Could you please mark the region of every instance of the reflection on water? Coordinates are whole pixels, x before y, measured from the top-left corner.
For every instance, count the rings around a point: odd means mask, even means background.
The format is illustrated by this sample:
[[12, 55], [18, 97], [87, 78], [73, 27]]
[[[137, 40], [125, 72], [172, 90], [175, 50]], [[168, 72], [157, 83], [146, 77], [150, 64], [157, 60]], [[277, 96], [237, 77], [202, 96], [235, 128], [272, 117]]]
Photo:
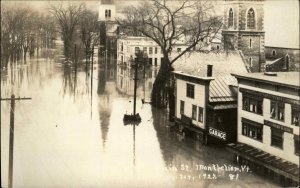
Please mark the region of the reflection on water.
[[[26, 65], [12, 65], [1, 73], [1, 97], [9, 97], [13, 92], [17, 96], [33, 97], [31, 101], [21, 102], [16, 102], [15, 119], [14, 174], [14, 187], [21, 187], [216, 187], [273, 187], [273, 184], [249, 172], [242, 171], [208, 170], [207, 167], [230, 167], [242, 168], [232, 163], [232, 155], [223, 148], [204, 146], [193, 140], [184, 139], [169, 127], [166, 111], [153, 108], [148, 104], [142, 104], [141, 99], [150, 100], [151, 89], [158, 69], [139, 70], [137, 111], [141, 115], [142, 121], [139, 125], [124, 125], [122, 120], [124, 113], [132, 113], [133, 77], [132, 70], [121, 67], [95, 65], [87, 71], [79, 68], [76, 72], [73, 67], [64, 66], [55, 58], [46, 57], [41, 57], [29, 60]], [[7, 186], [8, 162], [9, 102], [1, 102], [1, 170], [2, 186]]]

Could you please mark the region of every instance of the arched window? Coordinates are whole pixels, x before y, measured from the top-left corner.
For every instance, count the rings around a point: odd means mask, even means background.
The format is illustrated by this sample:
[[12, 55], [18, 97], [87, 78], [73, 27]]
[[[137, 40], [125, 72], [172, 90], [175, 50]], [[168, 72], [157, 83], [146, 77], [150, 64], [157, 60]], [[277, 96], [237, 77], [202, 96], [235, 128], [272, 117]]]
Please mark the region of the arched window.
[[284, 68], [283, 66], [283, 68], [287, 70], [289, 70], [290, 58], [288, 54], [287, 54], [285, 58]]
[[228, 27], [233, 27], [233, 11], [231, 7], [229, 11], [228, 23]]
[[276, 51], [274, 49], [272, 52], [273, 57], [274, 56], [276, 56]]
[[251, 7], [248, 11], [247, 16], [247, 28], [250, 29], [255, 29], [255, 13], [253, 9]]
[[252, 57], [249, 58], [250, 67], [254, 66], [253, 65], [252, 61]]

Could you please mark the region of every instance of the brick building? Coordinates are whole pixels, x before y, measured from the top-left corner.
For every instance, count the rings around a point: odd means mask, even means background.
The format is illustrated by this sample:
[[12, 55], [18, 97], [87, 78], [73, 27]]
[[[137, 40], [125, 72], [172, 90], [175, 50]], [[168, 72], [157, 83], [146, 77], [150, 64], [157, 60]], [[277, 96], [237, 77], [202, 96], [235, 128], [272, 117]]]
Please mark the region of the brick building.
[[239, 50], [243, 52], [244, 58], [247, 63], [247, 66], [251, 72], [256, 72], [263, 71], [265, 62], [264, 45], [265, 34], [264, 29], [264, 0], [255, 0], [257, 1], [243, 0], [239, 1], [235, 0], [225, 0], [224, 9], [224, 25], [222, 33], [223, 37], [224, 45], [224, 50]]

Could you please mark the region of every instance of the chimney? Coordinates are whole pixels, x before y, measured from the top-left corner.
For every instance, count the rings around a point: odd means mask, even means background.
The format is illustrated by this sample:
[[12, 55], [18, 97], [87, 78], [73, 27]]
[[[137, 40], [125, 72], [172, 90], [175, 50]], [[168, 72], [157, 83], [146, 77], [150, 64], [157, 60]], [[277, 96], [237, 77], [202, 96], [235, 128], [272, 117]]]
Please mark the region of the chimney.
[[207, 65], [207, 77], [212, 77], [212, 71], [213, 65]]

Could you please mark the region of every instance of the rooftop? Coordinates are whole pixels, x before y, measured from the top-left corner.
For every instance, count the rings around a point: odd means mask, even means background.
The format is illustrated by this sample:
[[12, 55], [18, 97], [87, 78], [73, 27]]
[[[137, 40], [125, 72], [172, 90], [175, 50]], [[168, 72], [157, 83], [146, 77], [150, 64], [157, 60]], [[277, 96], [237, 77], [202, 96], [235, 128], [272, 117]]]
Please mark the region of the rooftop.
[[237, 81], [235, 77], [231, 76], [231, 73], [247, 73], [247, 71], [243, 61], [239, 53], [235, 52], [226, 53], [226, 52], [215, 53], [213, 52], [207, 53], [191, 52], [193, 53], [187, 54], [175, 62], [173, 66], [176, 71], [180, 71], [187, 75], [187, 74], [195, 77], [207, 77], [207, 65], [213, 65], [212, 77], [215, 79], [210, 82], [209, 102], [223, 102], [236, 101], [236, 90], [233, 86], [237, 86]]
[[237, 77], [238, 78], [244, 78], [259, 81], [263, 82], [274, 83], [292, 87], [300, 88], [300, 73], [298, 72], [276, 72], [276, 76], [266, 75], [263, 73], [255, 73], [237, 74], [232, 74], [232, 75]]

